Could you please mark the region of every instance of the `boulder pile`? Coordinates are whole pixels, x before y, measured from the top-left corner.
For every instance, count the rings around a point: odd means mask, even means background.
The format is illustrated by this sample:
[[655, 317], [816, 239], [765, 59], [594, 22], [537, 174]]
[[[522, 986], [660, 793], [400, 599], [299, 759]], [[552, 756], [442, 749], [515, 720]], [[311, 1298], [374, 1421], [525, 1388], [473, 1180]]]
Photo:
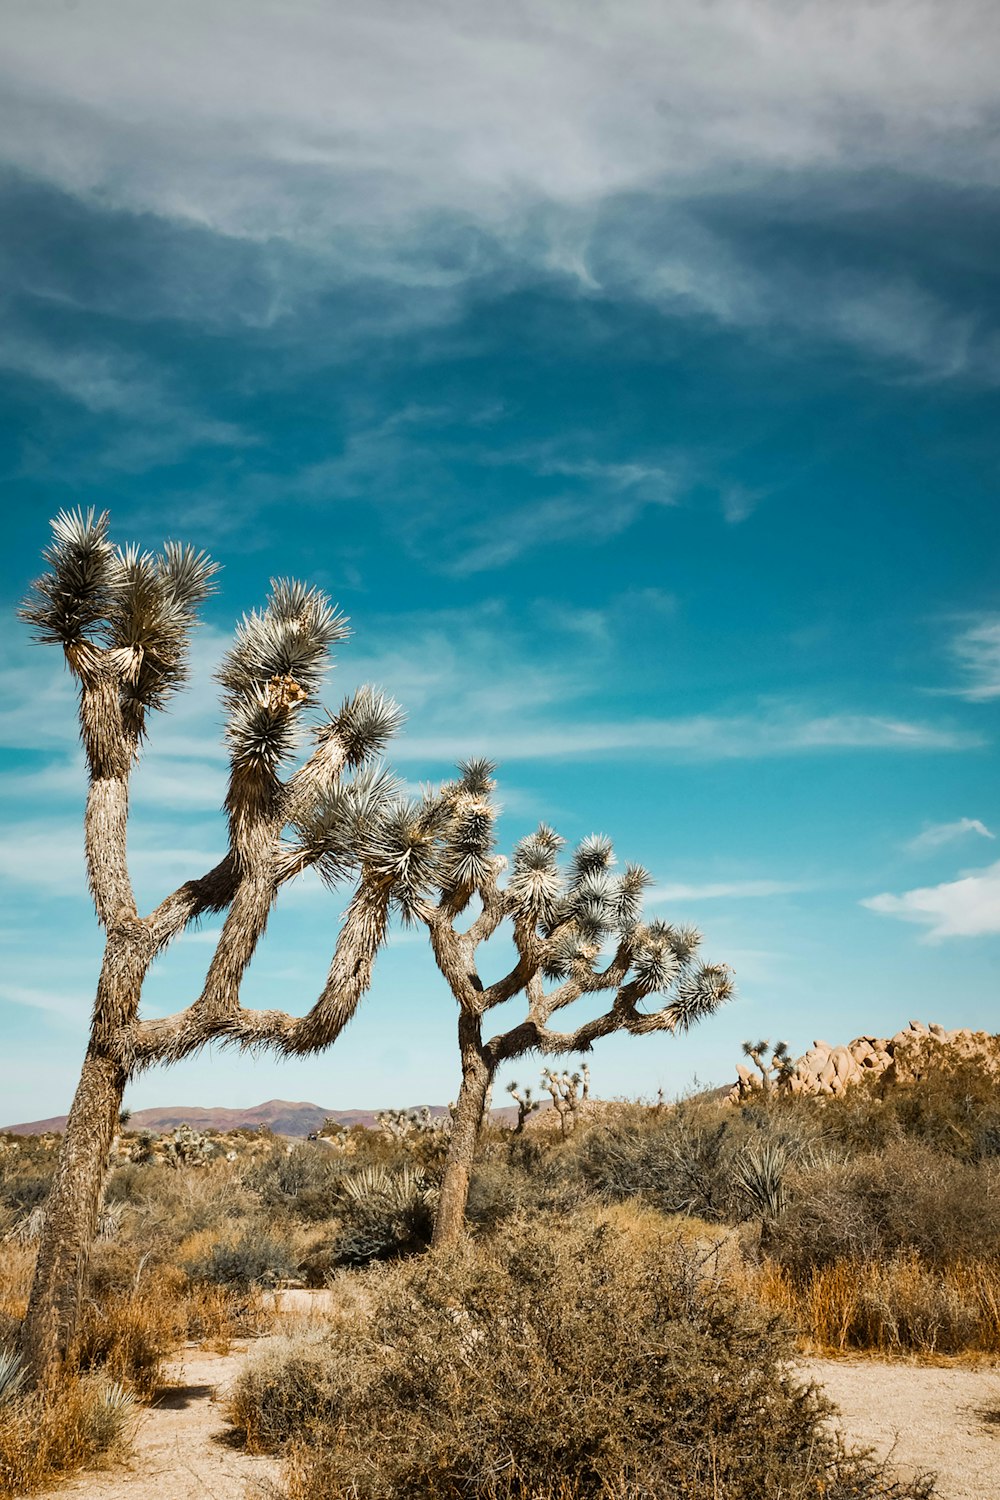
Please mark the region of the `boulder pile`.
[[810, 1050], [776, 1074], [766, 1067], [737, 1064], [737, 1081], [727, 1097], [734, 1103], [763, 1093], [786, 1092], [796, 1095], [832, 1097], [866, 1078], [880, 1078], [887, 1083], [904, 1083], [919, 1078], [931, 1062], [974, 1060], [1000, 1079], [1000, 1037], [967, 1029], [948, 1030], [939, 1025], [912, 1020], [906, 1028], [889, 1039], [866, 1034], [843, 1046], [834, 1046], [817, 1039]]

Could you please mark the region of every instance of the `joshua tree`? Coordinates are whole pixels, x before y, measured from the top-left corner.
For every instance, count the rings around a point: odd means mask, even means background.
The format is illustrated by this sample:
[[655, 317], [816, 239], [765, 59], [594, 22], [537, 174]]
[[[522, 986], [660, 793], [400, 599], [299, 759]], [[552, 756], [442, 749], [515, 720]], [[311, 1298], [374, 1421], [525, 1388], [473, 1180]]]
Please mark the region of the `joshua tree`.
[[522, 1092], [517, 1082], [513, 1080], [507, 1084], [507, 1090], [515, 1101], [518, 1107], [518, 1116], [515, 1128], [515, 1134], [523, 1133], [526, 1122], [529, 1116], [540, 1107], [541, 1101], [533, 1099], [531, 1087], [528, 1087]]
[[[89, 887], [106, 940], [88, 1044], [50, 1195], [24, 1331], [24, 1349], [36, 1381], [55, 1374], [72, 1343], [109, 1154], [128, 1080], [151, 1063], [176, 1061], [215, 1040], [245, 1048], [272, 1046], [284, 1053], [306, 1053], [328, 1046], [348, 1022], [370, 983], [373, 960], [386, 929], [391, 884], [384, 863], [372, 869], [356, 851], [377, 848], [376, 830], [395, 793], [390, 777], [371, 761], [400, 722], [397, 707], [365, 687], [314, 728], [310, 754], [297, 754], [334, 644], [346, 634], [346, 623], [321, 592], [292, 581], [275, 581], [265, 608], [243, 617], [219, 671], [230, 761], [227, 797], [228, 848], [214, 868], [180, 886], [144, 917], [137, 911], [126, 851], [129, 781], [155, 712], [163, 708], [186, 679], [190, 635], [218, 568], [205, 555], [173, 542], [154, 555], [132, 546], [118, 548], [108, 540], [108, 517], [91, 512], [58, 515], [43, 574], [20, 610], [41, 641], [60, 645], [79, 688], [79, 723], [89, 774], [84, 833]], [[354, 883], [323, 992], [305, 1017], [242, 1008], [239, 989], [282, 884], [311, 865], [332, 881], [350, 876]], [[142, 985], [157, 954], [205, 913], [227, 913], [201, 992], [187, 1008], [163, 1019], [142, 1019], [139, 1009]]]
[[744, 1067], [738, 1070], [745, 1080], [748, 1092], [758, 1091], [769, 1097], [780, 1090], [787, 1089], [794, 1072], [794, 1064], [789, 1054], [788, 1043], [784, 1041], [777, 1042], [772, 1050], [768, 1040], [744, 1041], [742, 1048], [744, 1055], [754, 1063], [759, 1075], [759, 1080]]
[[[566, 871], [557, 864], [563, 841], [545, 824], [515, 847], [509, 879], [500, 884], [507, 862], [495, 854], [492, 762], [476, 761], [460, 766], [460, 778], [408, 809], [398, 808], [392, 838], [396, 847], [394, 895], [404, 916], [426, 923], [437, 963], [458, 1004], [462, 1078], [435, 1224], [434, 1246], [448, 1245], [461, 1235], [474, 1154], [494, 1076], [499, 1065], [537, 1051], [548, 1057], [588, 1052], [597, 1039], [619, 1031], [637, 1036], [684, 1030], [721, 1005], [733, 993], [729, 968], [695, 962], [700, 936], [695, 930], [642, 919], [641, 900], [650, 878], [640, 866], [629, 865], [616, 878], [611, 842], [595, 835], [579, 844]], [[487, 986], [477, 972], [476, 951], [507, 923], [518, 958], [508, 973]], [[567, 1032], [551, 1029], [551, 1019], [580, 997], [610, 994], [609, 1008]], [[490, 1009], [523, 994], [526, 1012], [519, 1023], [485, 1041], [482, 1027]], [[463, 931], [456, 926], [475, 900], [480, 909]], [[651, 996], [664, 996], [659, 1008], [644, 1008]], [[612, 944], [611, 955], [601, 961], [604, 945]]]
[[581, 1070], [572, 1074], [567, 1071], [560, 1073], [548, 1068], [542, 1069], [542, 1085], [550, 1095], [559, 1118], [561, 1133], [564, 1138], [575, 1129], [580, 1104], [589, 1097], [589, 1069], [585, 1063]]

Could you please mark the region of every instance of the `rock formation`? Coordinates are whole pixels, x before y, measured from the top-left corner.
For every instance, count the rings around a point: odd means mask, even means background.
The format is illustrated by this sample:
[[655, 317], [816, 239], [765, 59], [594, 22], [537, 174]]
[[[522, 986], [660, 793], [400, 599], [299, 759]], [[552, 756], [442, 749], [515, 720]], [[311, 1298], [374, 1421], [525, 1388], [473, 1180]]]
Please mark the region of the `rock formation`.
[[879, 1078], [888, 1083], [904, 1083], [919, 1078], [932, 1062], [974, 1060], [1000, 1079], [1000, 1038], [965, 1028], [949, 1031], [940, 1025], [911, 1020], [907, 1028], [888, 1039], [866, 1034], [841, 1047], [817, 1039], [811, 1049], [786, 1069], [776, 1083], [758, 1062], [756, 1069], [745, 1064], [736, 1065], [737, 1081], [728, 1096], [733, 1103], [777, 1090], [795, 1095], [835, 1096], [866, 1078]]

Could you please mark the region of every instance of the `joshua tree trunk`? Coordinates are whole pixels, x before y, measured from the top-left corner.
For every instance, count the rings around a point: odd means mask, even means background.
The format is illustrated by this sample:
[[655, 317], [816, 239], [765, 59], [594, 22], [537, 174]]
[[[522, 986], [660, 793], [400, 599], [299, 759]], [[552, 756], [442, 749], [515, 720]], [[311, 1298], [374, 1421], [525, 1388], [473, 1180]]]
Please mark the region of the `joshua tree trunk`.
[[455, 1111], [447, 1160], [433, 1231], [432, 1246], [436, 1249], [448, 1247], [460, 1240], [464, 1232], [465, 1212], [476, 1151], [494, 1071], [483, 1057], [480, 1017], [462, 1013], [459, 1019], [459, 1036], [463, 1077]]
[[66, 1127], [58, 1165], [46, 1209], [33, 1286], [23, 1330], [23, 1348], [35, 1383], [49, 1384], [71, 1352], [70, 1345], [76, 1329], [91, 1247], [94, 1240], [103, 1184], [127, 1078], [122, 1066], [93, 1046], [88, 1051]]

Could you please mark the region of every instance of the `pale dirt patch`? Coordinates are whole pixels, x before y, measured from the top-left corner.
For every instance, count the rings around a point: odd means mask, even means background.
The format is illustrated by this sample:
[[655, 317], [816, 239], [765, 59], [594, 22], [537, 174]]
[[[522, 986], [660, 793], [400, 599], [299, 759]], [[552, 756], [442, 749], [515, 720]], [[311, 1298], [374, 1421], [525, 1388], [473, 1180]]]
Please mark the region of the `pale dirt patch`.
[[[861, 1359], [836, 1360], [812, 1358], [796, 1362], [803, 1375], [817, 1382], [841, 1411], [837, 1422], [851, 1447], [873, 1448], [880, 1457], [889, 1458], [902, 1474], [936, 1471], [941, 1500], [997, 1500], [1000, 1495], [1000, 1425], [985, 1416], [1000, 1409], [1000, 1369], [916, 1366]], [[77, 1496], [84, 1500], [254, 1500], [280, 1472], [279, 1459], [249, 1456], [227, 1440], [231, 1431], [222, 1414], [225, 1397], [247, 1357], [267, 1339], [241, 1343], [224, 1356], [193, 1347], [180, 1351], [166, 1366], [165, 1387], [158, 1403], [142, 1410], [129, 1465], [105, 1472], [80, 1474], [51, 1493], [54, 1497]], [[283, 1333], [323, 1321], [335, 1302], [330, 1293], [295, 1290], [275, 1294], [276, 1309], [285, 1315]]]
[[821, 1386], [840, 1410], [839, 1426], [852, 1446], [874, 1449], [880, 1457], [889, 1458], [903, 1476], [934, 1470], [942, 1500], [996, 1500], [1000, 1493], [1000, 1425], [987, 1419], [987, 1413], [1000, 1411], [1000, 1370], [891, 1364], [864, 1359], [834, 1360], [813, 1358], [799, 1362], [799, 1368]]
[[278, 1477], [280, 1460], [249, 1455], [227, 1442], [231, 1430], [223, 1415], [223, 1399], [246, 1358], [245, 1344], [222, 1356], [197, 1348], [183, 1349], [167, 1363], [164, 1388], [155, 1404], [142, 1409], [134, 1439], [133, 1454], [126, 1467], [103, 1472], [83, 1472], [51, 1493], [59, 1497], [76, 1496], [91, 1500], [246, 1500], [262, 1482]]

